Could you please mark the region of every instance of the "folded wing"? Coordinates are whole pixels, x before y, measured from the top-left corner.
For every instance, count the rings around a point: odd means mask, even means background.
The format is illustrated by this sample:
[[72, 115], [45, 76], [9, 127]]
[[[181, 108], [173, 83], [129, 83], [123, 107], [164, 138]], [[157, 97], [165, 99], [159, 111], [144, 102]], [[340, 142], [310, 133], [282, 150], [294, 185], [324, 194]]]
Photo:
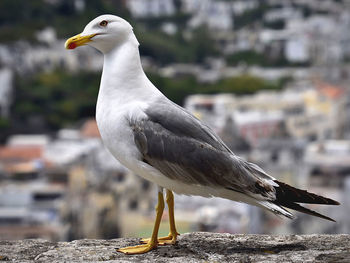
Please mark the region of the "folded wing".
[[233, 154], [230, 150], [214, 132], [185, 110], [168, 100], [162, 100], [151, 105], [145, 112], [147, 117], [140, 119], [131, 119], [129, 124], [132, 128], [135, 142], [142, 156], [143, 161], [157, 169], [168, 178], [188, 184], [207, 186], [226, 189], [243, 194], [255, 199], [257, 204], [275, 213], [292, 218], [291, 214], [282, 207], [285, 207], [333, 221], [332, 219], [299, 205], [301, 203], [338, 205], [336, 201], [298, 189], [276, 180], [267, 174], [257, 165], [248, 162]]

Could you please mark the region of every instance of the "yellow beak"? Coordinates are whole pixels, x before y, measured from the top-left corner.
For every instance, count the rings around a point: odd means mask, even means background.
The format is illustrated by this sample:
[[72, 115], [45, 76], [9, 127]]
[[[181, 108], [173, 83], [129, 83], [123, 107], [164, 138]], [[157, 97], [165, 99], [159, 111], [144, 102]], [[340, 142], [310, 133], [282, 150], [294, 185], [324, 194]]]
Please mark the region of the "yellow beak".
[[89, 42], [93, 40], [90, 39], [92, 38], [97, 34], [93, 34], [85, 36], [81, 36], [81, 34], [76, 35], [68, 39], [65, 43], [65, 48], [68, 49], [75, 49], [76, 47], [84, 45]]

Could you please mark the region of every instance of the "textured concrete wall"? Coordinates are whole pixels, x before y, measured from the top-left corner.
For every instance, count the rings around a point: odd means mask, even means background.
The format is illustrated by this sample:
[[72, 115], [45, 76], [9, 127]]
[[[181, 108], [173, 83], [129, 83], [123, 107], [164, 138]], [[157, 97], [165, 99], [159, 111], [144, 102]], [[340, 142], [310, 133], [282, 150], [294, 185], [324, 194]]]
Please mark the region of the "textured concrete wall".
[[160, 247], [156, 250], [142, 255], [126, 255], [116, 252], [116, 248], [138, 244], [138, 239], [91, 240], [79, 240], [71, 242], [64, 242], [54, 243], [42, 240], [0, 241], [0, 261], [27, 262], [47, 262], [51, 263], [60, 262], [130, 262], [179, 262], [183, 263], [192, 262], [350, 262], [350, 235], [293, 235], [281, 236], [259, 235], [240, 235], [205, 233], [191, 233], [181, 235], [176, 245], [172, 246]]

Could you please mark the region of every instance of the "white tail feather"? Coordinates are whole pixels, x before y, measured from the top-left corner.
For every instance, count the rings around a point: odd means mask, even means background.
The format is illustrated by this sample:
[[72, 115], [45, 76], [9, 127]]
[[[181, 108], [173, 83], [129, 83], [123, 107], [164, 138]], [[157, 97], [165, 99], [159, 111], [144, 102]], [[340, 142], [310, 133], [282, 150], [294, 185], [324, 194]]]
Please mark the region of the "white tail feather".
[[294, 215], [285, 209], [275, 204], [268, 201], [257, 201], [257, 206], [259, 206], [272, 212], [277, 215], [281, 215], [287, 217], [291, 219], [294, 219], [295, 217]]

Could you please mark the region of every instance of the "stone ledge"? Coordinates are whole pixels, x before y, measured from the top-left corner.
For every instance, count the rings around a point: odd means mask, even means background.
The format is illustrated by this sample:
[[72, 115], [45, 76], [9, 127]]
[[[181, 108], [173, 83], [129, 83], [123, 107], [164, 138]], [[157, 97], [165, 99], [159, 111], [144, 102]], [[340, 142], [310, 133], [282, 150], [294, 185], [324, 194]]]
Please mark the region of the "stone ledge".
[[116, 252], [116, 248], [138, 244], [139, 239], [131, 238], [125, 238], [109, 240], [78, 240], [70, 242], [61, 242], [55, 243], [43, 240], [0, 241], [0, 261], [25, 262], [47, 262], [51, 263], [62, 262], [136, 262], [201, 262], [350, 262], [350, 235], [288, 235], [284, 236], [262, 235], [241, 235], [206, 233], [188, 233], [180, 236], [176, 245], [160, 247], [156, 250], [142, 255], [126, 255]]

